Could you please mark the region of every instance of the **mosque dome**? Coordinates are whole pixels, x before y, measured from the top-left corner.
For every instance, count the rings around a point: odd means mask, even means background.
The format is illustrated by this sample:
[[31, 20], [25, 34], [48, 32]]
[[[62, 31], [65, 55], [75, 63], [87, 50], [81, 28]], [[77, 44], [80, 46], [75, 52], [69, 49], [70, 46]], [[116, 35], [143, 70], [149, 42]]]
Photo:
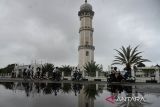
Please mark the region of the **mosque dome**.
[[88, 11], [92, 10], [92, 6], [86, 2], [86, 4], [85, 2], [82, 6], [81, 4], [80, 10], [83, 11]]
[[[88, 2], [87, 4], [87, 0], [85, 0], [85, 3], [80, 6], [80, 11], [78, 12], [78, 16], [83, 16], [84, 14], [84, 13], [90, 15], [90, 16], [94, 16], [94, 11], [92, 11], [92, 4], [91, 6]], [[86, 13], [86, 12], [87, 12], [88, 13]]]

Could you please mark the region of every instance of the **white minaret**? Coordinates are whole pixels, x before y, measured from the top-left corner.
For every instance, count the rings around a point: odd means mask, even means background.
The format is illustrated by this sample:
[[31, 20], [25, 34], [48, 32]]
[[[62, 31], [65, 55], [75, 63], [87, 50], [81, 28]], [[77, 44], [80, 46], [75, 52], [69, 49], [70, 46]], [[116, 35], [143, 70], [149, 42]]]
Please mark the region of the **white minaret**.
[[91, 5], [87, 3], [87, 0], [85, 0], [85, 2], [82, 6], [81, 4], [80, 11], [79, 10], [78, 15], [80, 18], [80, 22], [81, 22], [79, 31], [80, 35], [79, 44], [80, 44], [78, 48], [79, 56], [79, 62], [78, 66], [81, 70], [82, 72], [83, 70], [83, 77], [85, 76], [85, 72], [84, 74], [83, 67], [84, 65], [89, 62], [94, 61], [94, 53], [95, 47], [93, 45], [93, 35], [92, 20], [94, 15], [94, 11], [92, 11], [92, 7]]
[[[85, 73], [83, 69], [83, 67], [86, 63], [94, 61], [94, 53], [95, 47], [93, 45], [93, 35], [92, 20], [94, 15], [94, 11], [92, 11], [92, 7], [91, 5], [87, 3], [87, 0], [84, 1], [86, 2], [82, 5], [81, 5], [79, 13], [78, 11], [78, 15], [80, 18], [80, 27], [79, 31], [80, 35], [78, 51], [79, 55], [79, 62], [78, 67], [81, 69], [83, 77], [85, 77]], [[94, 100], [92, 99], [87, 98], [87, 97], [84, 92], [84, 86], [83, 88], [80, 92], [80, 94], [78, 98], [78, 107], [94, 107]]]

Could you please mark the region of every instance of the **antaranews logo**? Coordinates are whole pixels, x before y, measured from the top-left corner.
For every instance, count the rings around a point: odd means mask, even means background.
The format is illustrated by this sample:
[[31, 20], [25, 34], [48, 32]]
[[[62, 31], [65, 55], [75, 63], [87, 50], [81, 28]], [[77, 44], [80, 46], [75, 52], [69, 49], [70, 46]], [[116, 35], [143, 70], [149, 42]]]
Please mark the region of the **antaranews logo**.
[[131, 97], [118, 97], [120, 96], [116, 97], [114, 96], [110, 96], [106, 98], [106, 102], [107, 101], [113, 104], [116, 102], [132, 102], [130, 101], [138, 102], [136, 101], [141, 102], [145, 102], [145, 101], [144, 97], [135, 96]]
[[107, 101], [113, 104], [115, 103], [115, 96], [110, 96], [106, 98], [106, 102]]

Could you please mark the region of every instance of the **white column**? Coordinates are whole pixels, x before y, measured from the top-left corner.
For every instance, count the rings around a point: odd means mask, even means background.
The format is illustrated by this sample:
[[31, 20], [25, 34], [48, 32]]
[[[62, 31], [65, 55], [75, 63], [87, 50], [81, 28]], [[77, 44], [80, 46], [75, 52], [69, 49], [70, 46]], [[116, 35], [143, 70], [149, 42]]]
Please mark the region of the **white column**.
[[136, 86], [134, 85], [130, 86], [132, 87], [132, 95], [134, 96], [136, 93], [136, 89], [135, 91]]
[[62, 81], [64, 78], [64, 71], [62, 71]]
[[98, 84], [96, 84], [96, 90], [98, 90]]
[[72, 79], [73, 73], [73, 69], [71, 72], [70, 79], [71, 81]]
[[96, 71], [96, 79], [98, 79], [98, 71]]
[[73, 74], [73, 69], [71, 72], [71, 77]]
[[35, 75], [37, 71], [36, 68], [36, 64], [33, 64], [32, 68], [33, 66], [33, 75]]
[[158, 83], [160, 82], [159, 79], [160, 78], [159, 75], [159, 69], [160, 68], [156, 67], [156, 79]]
[[85, 73], [83, 69], [82, 74], [83, 79], [85, 77]]
[[135, 73], [134, 69], [132, 70], [131, 71], [131, 76], [134, 77], [135, 77]]
[[61, 87], [63, 88], [64, 87], [64, 83], [61, 83]]

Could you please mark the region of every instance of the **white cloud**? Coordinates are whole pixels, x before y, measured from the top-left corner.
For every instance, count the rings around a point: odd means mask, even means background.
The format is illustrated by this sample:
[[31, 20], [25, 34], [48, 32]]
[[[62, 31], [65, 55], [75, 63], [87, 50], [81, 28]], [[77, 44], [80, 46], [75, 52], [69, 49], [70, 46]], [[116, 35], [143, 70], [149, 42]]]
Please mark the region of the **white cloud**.
[[[83, 1], [71, 0], [69, 1], [63, 0], [11, 0], [0, 0], [0, 51], [0, 65], [1, 67], [11, 63], [19, 62], [20, 63], [30, 63], [31, 60], [38, 59], [44, 59], [59, 65], [65, 64], [78, 65], [78, 46], [79, 32], [78, 34], [79, 26], [79, 19], [77, 14], [79, 10], [79, 8]], [[160, 2], [157, 0], [128, 0], [111, 0], [105, 0], [91, 1], [87, 1], [92, 4], [95, 12], [93, 23], [95, 29], [94, 36], [94, 44], [96, 48], [95, 53], [95, 59], [97, 63], [102, 64], [106, 67], [111, 64], [115, 54], [114, 48], [118, 49], [123, 45], [130, 45], [135, 46], [141, 44], [140, 50], [144, 51], [144, 57], [149, 58], [154, 63], [160, 63], [159, 58], [160, 51], [158, 49], [160, 37], [159, 38], [160, 20], [159, 22], [160, 14], [159, 15], [160, 6], [159, 8]]]

